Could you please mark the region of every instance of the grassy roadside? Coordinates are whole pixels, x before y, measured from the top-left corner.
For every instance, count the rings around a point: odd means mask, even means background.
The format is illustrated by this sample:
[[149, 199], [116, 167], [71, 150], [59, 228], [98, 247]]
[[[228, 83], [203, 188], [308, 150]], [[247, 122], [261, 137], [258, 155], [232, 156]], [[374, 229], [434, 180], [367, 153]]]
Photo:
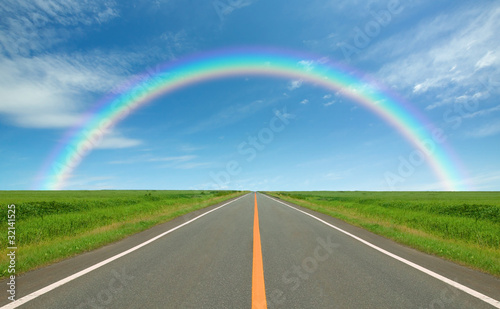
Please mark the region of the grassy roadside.
[[111, 243], [193, 211], [245, 194], [247, 192], [225, 191], [55, 191], [0, 191], [0, 222], [5, 235], [0, 238], [0, 278], [4, 278], [8, 275], [7, 240], [7, 205], [16, 204], [16, 242], [17, 248], [16, 275]]
[[442, 257], [466, 266], [500, 277], [500, 192], [494, 192], [265, 192], [268, 194], [293, 203], [340, 219], [424, 252]]

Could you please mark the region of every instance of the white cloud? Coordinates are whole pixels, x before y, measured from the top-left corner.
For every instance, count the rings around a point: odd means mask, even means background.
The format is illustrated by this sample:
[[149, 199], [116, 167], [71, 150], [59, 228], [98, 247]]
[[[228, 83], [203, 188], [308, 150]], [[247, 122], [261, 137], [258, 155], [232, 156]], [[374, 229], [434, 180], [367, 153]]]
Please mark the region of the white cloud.
[[476, 112], [464, 115], [463, 118], [472, 118], [489, 115], [489, 114], [500, 111], [500, 105], [487, 109], [481, 110]]
[[204, 147], [191, 145], [189, 144], [185, 144], [178, 147], [178, 149], [179, 151], [187, 153], [191, 153], [196, 151], [204, 149]]
[[182, 155], [180, 156], [173, 156], [165, 157], [151, 158], [146, 161], [151, 162], [167, 162], [168, 164], [159, 167], [162, 168], [170, 168], [181, 169], [188, 170], [186, 169], [207, 168], [213, 165], [207, 162], [193, 162], [199, 157], [195, 155]]
[[500, 171], [490, 171], [477, 174], [468, 179], [463, 180], [463, 184], [473, 184], [473, 190], [493, 190], [497, 191], [500, 187]]
[[218, 0], [213, 0], [212, 4], [215, 10], [221, 21], [222, 22], [226, 16], [227, 16], [234, 12], [235, 10], [243, 8], [250, 5], [255, 1], [253, 0], [238, 0], [234, 1]]
[[324, 179], [332, 181], [341, 180], [346, 179], [351, 177], [357, 168], [348, 168], [350, 169], [341, 170], [337, 170], [330, 172], [323, 176]]
[[332, 95], [330, 94], [328, 94], [324, 96], [323, 95], [323, 99], [327, 100], [332, 98]]
[[324, 176], [327, 180], [340, 180], [344, 178], [344, 177], [342, 173], [332, 172], [334, 173], [329, 173]]
[[132, 164], [158, 162], [167, 162], [173, 164], [179, 164], [188, 162], [194, 160], [199, 156], [191, 155], [172, 156], [164, 157], [152, 157], [147, 155], [143, 155], [138, 157], [127, 159], [111, 161], [110, 160], [109, 164]]
[[191, 37], [186, 30], [181, 30], [177, 32], [170, 31], [163, 33], [160, 37], [161, 41], [161, 45], [164, 47], [162, 51], [162, 56], [168, 55], [168, 58], [175, 59], [178, 54], [182, 53], [191, 52], [195, 50], [196, 46]]
[[209, 168], [212, 166], [212, 163], [204, 162], [187, 162], [189, 163], [180, 164], [175, 166], [175, 168], [180, 169], [188, 170], [189, 169]]
[[302, 66], [303, 66], [306, 71], [311, 71], [314, 67], [314, 63], [316, 63], [312, 60], [302, 60], [297, 63]]
[[[88, 1], [68, 0], [46, 0], [24, 1], [7, 0], [0, 3], [0, 15], [2, 18], [0, 21], [0, 51], [11, 56], [17, 55], [28, 56], [57, 44], [70, 36], [67, 29], [83, 25], [88, 26], [94, 24], [101, 24], [110, 20], [118, 16], [115, 1], [102, 1], [92, 0]], [[64, 26], [66, 30], [59, 28]]]
[[304, 104], [308, 104], [310, 101], [307, 99], [305, 99], [300, 102], [300, 103], [306, 105]]
[[482, 138], [492, 136], [499, 134], [500, 134], [500, 123], [496, 122], [497, 123], [492, 123], [481, 126], [483, 127], [475, 128], [467, 133], [468, 138], [469, 137], [476, 138]]
[[[491, 190], [498, 191], [500, 187], [500, 170], [488, 170], [487, 172], [481, 171], [475, 173], [473, 172], [470, 177], [457, 180], [455, 184], [464, 188], [471, 191], [489, 191]], [[446, 184], [442, 182], [436, 182], [434, 183], [429, 183], [412, 188], [408, 188], [409, 190], [424, 191], [431, 191], [437, 188], [442, 187], [440, 188], [446, 187]], [[401, 190], [405, 190], [407, 188], [400, 188]]]
[[110, 164], [115, 164], [119, 165], [124, 164], [133, 164], [139, 162], [137, 159], [126, 159], [122, 160], [116, 160], [108, 162]]
[[303, 80], [294, 80], [290, 82], [289, 82], [288, 86], [288, 90], [292, 91], [301, 87], [303, 83]]
[[[453, 97], [447, 97], [441, 100], [436, 101], [436, 102], [429, 105], [424, 109], [429, 110], [431, 110], [444, 105], [452, 103], [461, 105], [470, 104], [475, 103], [473, 104], [478, 104], [479, 100], [485, 99], [489, 97], [491, 95], [487, 92], [478, 92], [471, 95], [467, 94], [461, 95], [455, 98]], [[465, 118], [468, 116], [466, 115], [463, 117]]]
[[322, 104], [326, 107], [330, 106], [336, 103], [335, 101], [332, 101]]
[[66, 55], [44, 56], [32, 58], [18, 57], [11, 59], [6, 58], [0, 59], [0, 110], [0, 114], [6, 115], [9, 122], [18, 126], [36, 128], [60, 128], [75, 125], [78, 121], [80, 112], [95, 99], [89, 97], [89, 93], [101, 94], [109, 90], [115, 84], [124, 79], [126, 72], [116, 59], [111, 60], [98, 54], [84, 55], [76, 54], [70, 56]]
[[128, 75], [127, 69], [135, 62], [142, 61], [140, 56], [130, 52], [109, 52], [93, 51], [85, 53], [74, 52], [69, 54], [63, 52], [47, 54], [46, 50], [72, 37], [74, 28], [96, 24], [101, 24], [115, 18], [118, 14], [113, 1], [40, 0], [30, 1], [14, 1], [9, 0], [0, 2], [0, 16], [5, 16], [0, 21], [0, 114], [4, 120], [13, 125], [31, 128], [63, 128], [73, 126], [79, 121], [81, 112], [96, 99], [93, 95], [100, 95], [110, 90], [113, 85], [121, 81]]
[[257, 100], [250, 103], [244, 104], [233, 104], [226, 108], [216, 113], [206, 120], [199, 123], [192, 127], [187, 130], [187, 133], [190, 134], [196, 133], [202, 131], [214, 129], [222, 127], [236, 123], [252, 115], [266, 107], [272, 105], [277, 99], [269, 99], [267, 100]]
[[476, 68], [479, 69], [480, 69], [491, 66], [495, 64], [498, 64], [498, 59], [493, 51], [488, 51], [487, 54], [476, 63]]
[[195, 155], [185, 155], [181, 156], [174, 156], [166, 157], [152, 158], [147, 161], [154, 162], [185, 162], [190, 161], [197, 158], [197, 156]]
[[439, 90], [439, 98], [443, 103], [447, 102], [452, 103], [451, 98], [461, 95], [466, 91], [481, 91], [492, 86], [480, 82], [486, 79], [488, 84], [492, 76], [497, 80], [500, 76], [500, 62], [493, 51], [500, 49], [500, 37], [498, 31], [500, 27], [500, 7], [497, 2], [493, 2], [488, 6], [464, 6], [449, 13], [440, 15], [431, 20], [424, 20], [416, 27], [388, 39], [376, 45], [364, 56], [368, 59], [385, 59], [392, 60], [381, 67], [378, 74], [385, 83], [399, 90], [406, 90], [416, 95], [420, 95]]
[[109, 182], [114, 182], [117, 178], [113, 176], [98, 176], [92, 177], [84, 175], [73, 175], [73, 174], [69, 176], [65, 182], [65, 188], [69, 190], [103, 190], [116, 188]]
[[118, 149], [134, 147], [141, 145], [142, 141], [125, 137], [120, 133], [112, 132], [106, 135], [105, 135], [103, 139], [96, 145], [95, 149]]

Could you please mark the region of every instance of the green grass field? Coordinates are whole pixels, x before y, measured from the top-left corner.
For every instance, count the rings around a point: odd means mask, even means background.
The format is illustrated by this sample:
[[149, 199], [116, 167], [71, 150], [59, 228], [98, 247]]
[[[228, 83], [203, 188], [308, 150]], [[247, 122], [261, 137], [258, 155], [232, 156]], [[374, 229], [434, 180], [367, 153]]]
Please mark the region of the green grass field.
[[266, 192], [269, 194], [319, 212], [327, 214], [394, 240], [405, 245], [424, 251], [491, 274], [500, 277], [500, 192], [495, 192]]
[[243, 194], [245, 192], [227, 191], [0, 191], [0, 219], [2, 230], [0, 257], [0, 277], [6, 277], [8, 268], [7, 249], [8, 220], [7, 205], [15, 204], [16, 214], [16, 239], [17, 251], [16, 274], [31, 270], [83, 252], [91, 250], [185, 214]]

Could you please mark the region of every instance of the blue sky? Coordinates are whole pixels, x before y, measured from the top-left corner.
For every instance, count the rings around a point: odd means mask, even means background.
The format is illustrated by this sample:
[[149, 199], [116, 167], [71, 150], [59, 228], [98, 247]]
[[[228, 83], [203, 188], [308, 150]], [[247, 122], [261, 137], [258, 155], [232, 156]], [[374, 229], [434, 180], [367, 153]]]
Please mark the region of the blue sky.
[[[0, 2], [0, 190], [32, 189], [42, 166], [69, 128], [102, 97], [127, 81], [164, 63], [198, 53], [231, 47], [273, 47], [325, 57], [351, 67], [391, 89], [443, 129], [466, 172], [458, 182], [476, 190], [500, 190], [500, 3], [496, 1], [377, 1], [330, 0], [294, 1], [234, 0], [79, 1], [75, 0], [15, 1]], [[245, 76], [197, 84], [157, 99], [120, 122], [73, 172], [64, 189], [216, 189], [220, 188], [262, 190], [442, 190], [443, 186], [427, 164], [417, 166], [398, 183], [387, 182], [388, 173], [398, 174], [400, 158], [407, 158], [415, 150], [394, 128], [357, 103], [324, 89], [296, 80]], [[283, 117], [281, 129], [266, 137], [277, 113]], [[259, 149], [247, 146], [253, 137], [266, 139]]]

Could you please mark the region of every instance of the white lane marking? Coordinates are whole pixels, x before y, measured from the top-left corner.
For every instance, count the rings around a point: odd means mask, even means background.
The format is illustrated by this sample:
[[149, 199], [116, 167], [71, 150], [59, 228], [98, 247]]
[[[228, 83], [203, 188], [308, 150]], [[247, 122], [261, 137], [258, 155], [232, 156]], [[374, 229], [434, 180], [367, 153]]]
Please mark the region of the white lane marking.
[[207, 212], [176, 227], [169, 230], [149, 240], [138, 245], [119, 254], [109, 258], [101, 262], [89, 267], [79, 272], [58, 281], [54, 283], [21, 298], [15, 301], [0, 308], [1, 309], [7, 309], [16, 308], [38, 297], [63, 285], [86, 274], [103, 266], [120, 258], [145, 246], [174, 231], [204, 216], [221, 208], [239, 200], [242, 198], [247, 196], [249, 194], [246, 194], [238, 198], [222, 205]]
[[459, 283], [445, 277], [423, 267], [410, 261], [396, 255], [381, 248], [350, 233], [308, 213], [299, 209], [293, 207], [281, 201], [275, 199], [266, 195], [263, 195], [266, 197], [277, 202], [311, 217], [323, 223], [328, 226], [337, 230], [384, 254], [412, 267], [443, 282], [452, 286], [460, 290], [485, 302], [497, 308], [500, 308], [500, 301], [494, 299]]

